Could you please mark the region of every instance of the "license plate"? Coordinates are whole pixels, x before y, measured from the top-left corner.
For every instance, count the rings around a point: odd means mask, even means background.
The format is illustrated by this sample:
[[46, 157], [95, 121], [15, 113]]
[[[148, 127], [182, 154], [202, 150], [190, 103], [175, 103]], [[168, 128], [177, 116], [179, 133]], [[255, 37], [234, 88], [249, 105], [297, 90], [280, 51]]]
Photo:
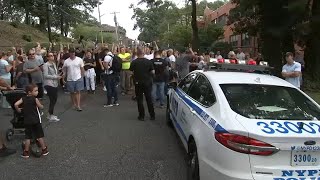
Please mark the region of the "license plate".
[[320, 152], [318, 151], [292, 151], [291, 156], [291, 166], [315, 166], [319, 165], [320, 159]]

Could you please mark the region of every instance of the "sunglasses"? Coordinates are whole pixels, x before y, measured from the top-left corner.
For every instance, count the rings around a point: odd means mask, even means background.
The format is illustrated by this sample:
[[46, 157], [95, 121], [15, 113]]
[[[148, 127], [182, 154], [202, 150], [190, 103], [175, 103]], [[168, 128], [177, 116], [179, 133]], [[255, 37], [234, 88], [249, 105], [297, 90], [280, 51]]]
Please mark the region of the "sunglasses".
[[31, 55], [35, 55], [35, 53], [31, 53], [33, 54], [28, 54]]

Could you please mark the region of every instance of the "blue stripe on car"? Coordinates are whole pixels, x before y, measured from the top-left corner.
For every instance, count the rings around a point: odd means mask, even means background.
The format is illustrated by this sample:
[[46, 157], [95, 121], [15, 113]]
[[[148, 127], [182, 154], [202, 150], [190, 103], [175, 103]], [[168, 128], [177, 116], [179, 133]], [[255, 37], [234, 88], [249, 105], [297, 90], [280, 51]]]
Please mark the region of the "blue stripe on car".
[[177, 88], [175, 92], [176, 92], [179, 97], [187, 104], [201, 117], [200, 119], [207, 124], [212, 127], [217, 132], [227, 133], [228, 132], [211, 117], [196, 104], [186, 97], [182, 91], [178, 88]]
[[174, 124], [179, 131], [182, 135], [184, 140], [187, 142], [188, 141], [188, 137], [187, 139], [186, 135], [183, 130], [179, 123], [178, 123], [176, 119], [172, 114], [173, 113], [169, 113], [171, 114], [171, 118], [173, 118], [173, 120]]

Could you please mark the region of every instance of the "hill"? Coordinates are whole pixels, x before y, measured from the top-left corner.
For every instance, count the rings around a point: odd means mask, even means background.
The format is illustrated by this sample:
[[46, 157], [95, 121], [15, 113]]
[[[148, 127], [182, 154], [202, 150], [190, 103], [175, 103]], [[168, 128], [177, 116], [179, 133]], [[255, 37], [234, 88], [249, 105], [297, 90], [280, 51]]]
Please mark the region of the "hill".
[[[43, 32], [34, 27], [19, 23], [13, 22], [0, 21], [0, 50], [8, 50], [10, 47], [17, 46], [25, 47], [27, 50], [30, 46], [34, 46], [36, 42], [40, 42], [42, 44], [47, 44], [44, 46], [48, 46], [49, 42], [49, 40], [46, 32]], [[58, 38], [62, 41], [64, 42], [71, 41], [66, 38], [59, 36], [57, 36], [54, 32], [53, 34], [53, 38]]]

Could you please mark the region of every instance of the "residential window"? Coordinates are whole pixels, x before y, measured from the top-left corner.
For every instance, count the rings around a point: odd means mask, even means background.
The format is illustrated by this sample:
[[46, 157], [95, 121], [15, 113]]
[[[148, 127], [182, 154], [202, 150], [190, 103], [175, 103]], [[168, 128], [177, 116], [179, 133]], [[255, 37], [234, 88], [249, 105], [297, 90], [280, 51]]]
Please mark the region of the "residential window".
[[244, 33], [246, 34], [242, 34], [242, 38], [241, 43], [242, 46], [250, 46], [250, 43], [251, 39], [248, 34], [249, 33]]
[[237, 35], [233, 35], [231, 36], [230, 37], [230, 44], [234, 47], [238, 46], [238, 36]]
[[227, 22], [227, 15], [225, 14], [220, 16], [217, 18], [217, 23], [223, 25], [225, 25]]

